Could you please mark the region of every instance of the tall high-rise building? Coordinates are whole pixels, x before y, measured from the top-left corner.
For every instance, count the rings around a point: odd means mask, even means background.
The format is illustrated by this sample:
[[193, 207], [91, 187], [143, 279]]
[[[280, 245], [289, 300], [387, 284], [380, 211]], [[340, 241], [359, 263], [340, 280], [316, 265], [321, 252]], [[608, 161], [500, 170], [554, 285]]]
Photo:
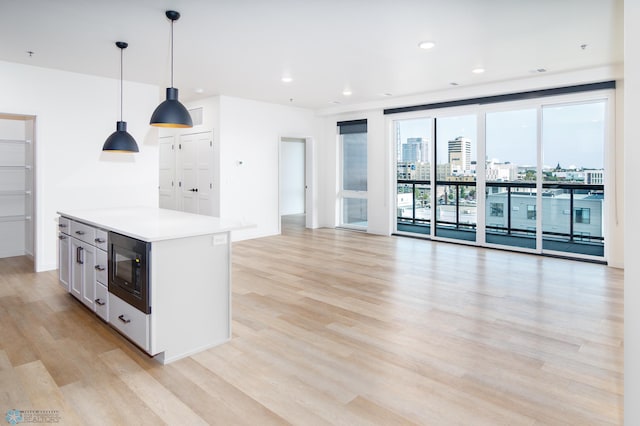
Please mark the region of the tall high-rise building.
[[452, 170], [456, 170], [462, 173], [471, 170], [471, 140], [460, 136], [448, 142], [449, 163], [451, 164]]
[[402, 160], [405, 162], [410, 162], [414, 163], [421, 162], [428, 162], [429, 158], [428, 146], [428, 142], [421, 137], [415, 138], [407, 138], [407, 142], [402, 145]]

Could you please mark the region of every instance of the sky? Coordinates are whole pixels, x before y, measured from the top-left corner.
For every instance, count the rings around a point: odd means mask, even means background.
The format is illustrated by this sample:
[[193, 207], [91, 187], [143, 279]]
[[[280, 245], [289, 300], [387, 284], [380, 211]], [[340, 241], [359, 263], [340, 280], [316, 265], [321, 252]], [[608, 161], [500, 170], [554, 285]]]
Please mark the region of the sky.
[[[604, 100], [596, 102], [543, 107], [542, 118], [543, 152], [543, 165], [555, 167], [559, 163], [564, 169], [573, 166], [599, 169], [603, 168], [606, 106]], [[487, 113], [486, 126], [487, 150], [487, 158], [522, 165], [536, 165], [536, 132], [537, 110], [533, 109]], [[459, 136], [469, 137], [472, 141], [472, 159], [477, 161], [477, 137], [476, 114], [437, 118], [439, 164], [447, 162], [447, 142]], [[403, 141], [411, 137], [424, 137], [431, 143], [431, 118], [399, 120], [400, 136]]]

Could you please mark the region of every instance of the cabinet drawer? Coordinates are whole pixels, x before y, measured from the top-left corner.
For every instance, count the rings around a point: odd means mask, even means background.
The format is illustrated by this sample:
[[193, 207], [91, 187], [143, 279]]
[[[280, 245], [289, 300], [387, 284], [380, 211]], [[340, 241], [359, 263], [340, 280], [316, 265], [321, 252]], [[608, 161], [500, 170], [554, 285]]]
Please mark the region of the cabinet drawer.
[[96, 289], [95, 300], [96, 314], [105, 321], [109, 322], [109, 315], [108, 317], [109, 307], [109, 303], [108, 290], [106, 286], [96, 281]]
[[94, 245], [96, 236], [95, 228], [89, 225], [79, 222], [75, 221], [71, 221], [71, 235], [76, 238], [80, 240], [89, 244]]
[[68, 235], [71, 234], [71, 220], [65, 217], [59, 217], [58, 224], [59, 231], [63, 233]]
[[108, 232], [104, 230], [100, 229], [96, 229], [95, 232], [95, 238], [93, 242], [91, 243], [93, 244], [100, 249], [106, 251], [108, 246]]
[[99, 249], [97, 249], [96, 252], [95, 264], [94, 268], [96, 271], [96, 281], [106, 285], [108, 284], [107, 279], [107, 273], [108, 261], [107, 252]]
[[149, 316], [138, 310], [109, 292], [109, 323], [141, 348], [147, 352], [149, 351]]

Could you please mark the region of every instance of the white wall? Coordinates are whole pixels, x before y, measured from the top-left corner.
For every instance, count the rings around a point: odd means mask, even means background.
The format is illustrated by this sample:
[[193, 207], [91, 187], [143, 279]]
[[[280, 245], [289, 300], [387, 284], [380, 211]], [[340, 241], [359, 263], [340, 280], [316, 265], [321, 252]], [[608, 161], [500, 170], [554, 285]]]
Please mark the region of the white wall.
[[637, 399], [640, 394], [640, 267], [637, 254], [640, 237], [640, 225], [639, 216], [640, 208], [638, 162], [640, 158], [640, 145], [637, 140], [640, 133], [640, 64], [640, 52], [637, 41], [640, 40], [640, 28], [638, 24], [640, 17], [640, 1], [625, 1], [624, 20], [624, 32], [625, 45], [624, 49], [625, 63], [624, 98], [624, 132], [625, 140], [624, 147], [625, 169], [624, 201], [625, 223], [625, 266], [624, 311], [624, 349], [625, 369], [624, 384], [625, 408], [625, 426], [640, 425], [640, 406]]
[[[315, 138], [320, 128], [318, 119], [311, 110], [225, 96], [221, 96], [219, 100], [220, 124], [220, 162], [221, 184], [220, 216], [240, 219], [255, 224], [255, 228], [235, 232], [232, 239], [237, 240], [279, 234], [279, 144], [281, 137], [306, 138]], [[314, 192], [314, 182], [309, 182], [310, 192]]]
[[305, 210], [305, 140], [286, 140], [282, 139], [280, 143], [280, 161], [279, 165], [280, 173], [280, 193], [279, 197], [280, 215], [304, 214]]
[[128, 124], [128, 130], [138, 142], [141, 151], [137, 154], [102, 153], [101, 148], [106, 138], [115, 130], [116, 122], [120, 118], [119, 80], [109, 79], [0, 61], [0, 79], [3, 83], [3, 92], [0, 98], [0, 113], [36, 115], [35, 156], [36, 178], [36, 237], [36, 271], [57, 269], [57, 210], [111, 207], [133, 205], [158, 206], [158, 161], [157, 130], [149, 126], [149, 118], [160, 99], [159, 87], [131, 82], [124, 83], [124, 119]]

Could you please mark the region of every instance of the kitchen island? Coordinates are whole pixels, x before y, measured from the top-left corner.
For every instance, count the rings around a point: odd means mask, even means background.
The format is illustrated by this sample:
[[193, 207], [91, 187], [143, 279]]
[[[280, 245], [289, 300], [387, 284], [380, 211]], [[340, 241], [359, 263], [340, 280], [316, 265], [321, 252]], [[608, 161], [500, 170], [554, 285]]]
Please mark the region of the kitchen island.
[[[60, 243], [60, 282], [67, 290], [140, 348], [163, 364], [171, 362], [225, 342], [231, 338], [231, 238], [230, 231], [249, 227], [241, 222], [159, 208], [134, 207], [129, 208], [59, 211]], [[145, 244], [148, 248], [148, 311], [141, 310], [116, 295], [112, 288], [110, 269], [113, 262], [105, 257], [113, 245], [107, 240], [110, 233], [116, 233]]]

